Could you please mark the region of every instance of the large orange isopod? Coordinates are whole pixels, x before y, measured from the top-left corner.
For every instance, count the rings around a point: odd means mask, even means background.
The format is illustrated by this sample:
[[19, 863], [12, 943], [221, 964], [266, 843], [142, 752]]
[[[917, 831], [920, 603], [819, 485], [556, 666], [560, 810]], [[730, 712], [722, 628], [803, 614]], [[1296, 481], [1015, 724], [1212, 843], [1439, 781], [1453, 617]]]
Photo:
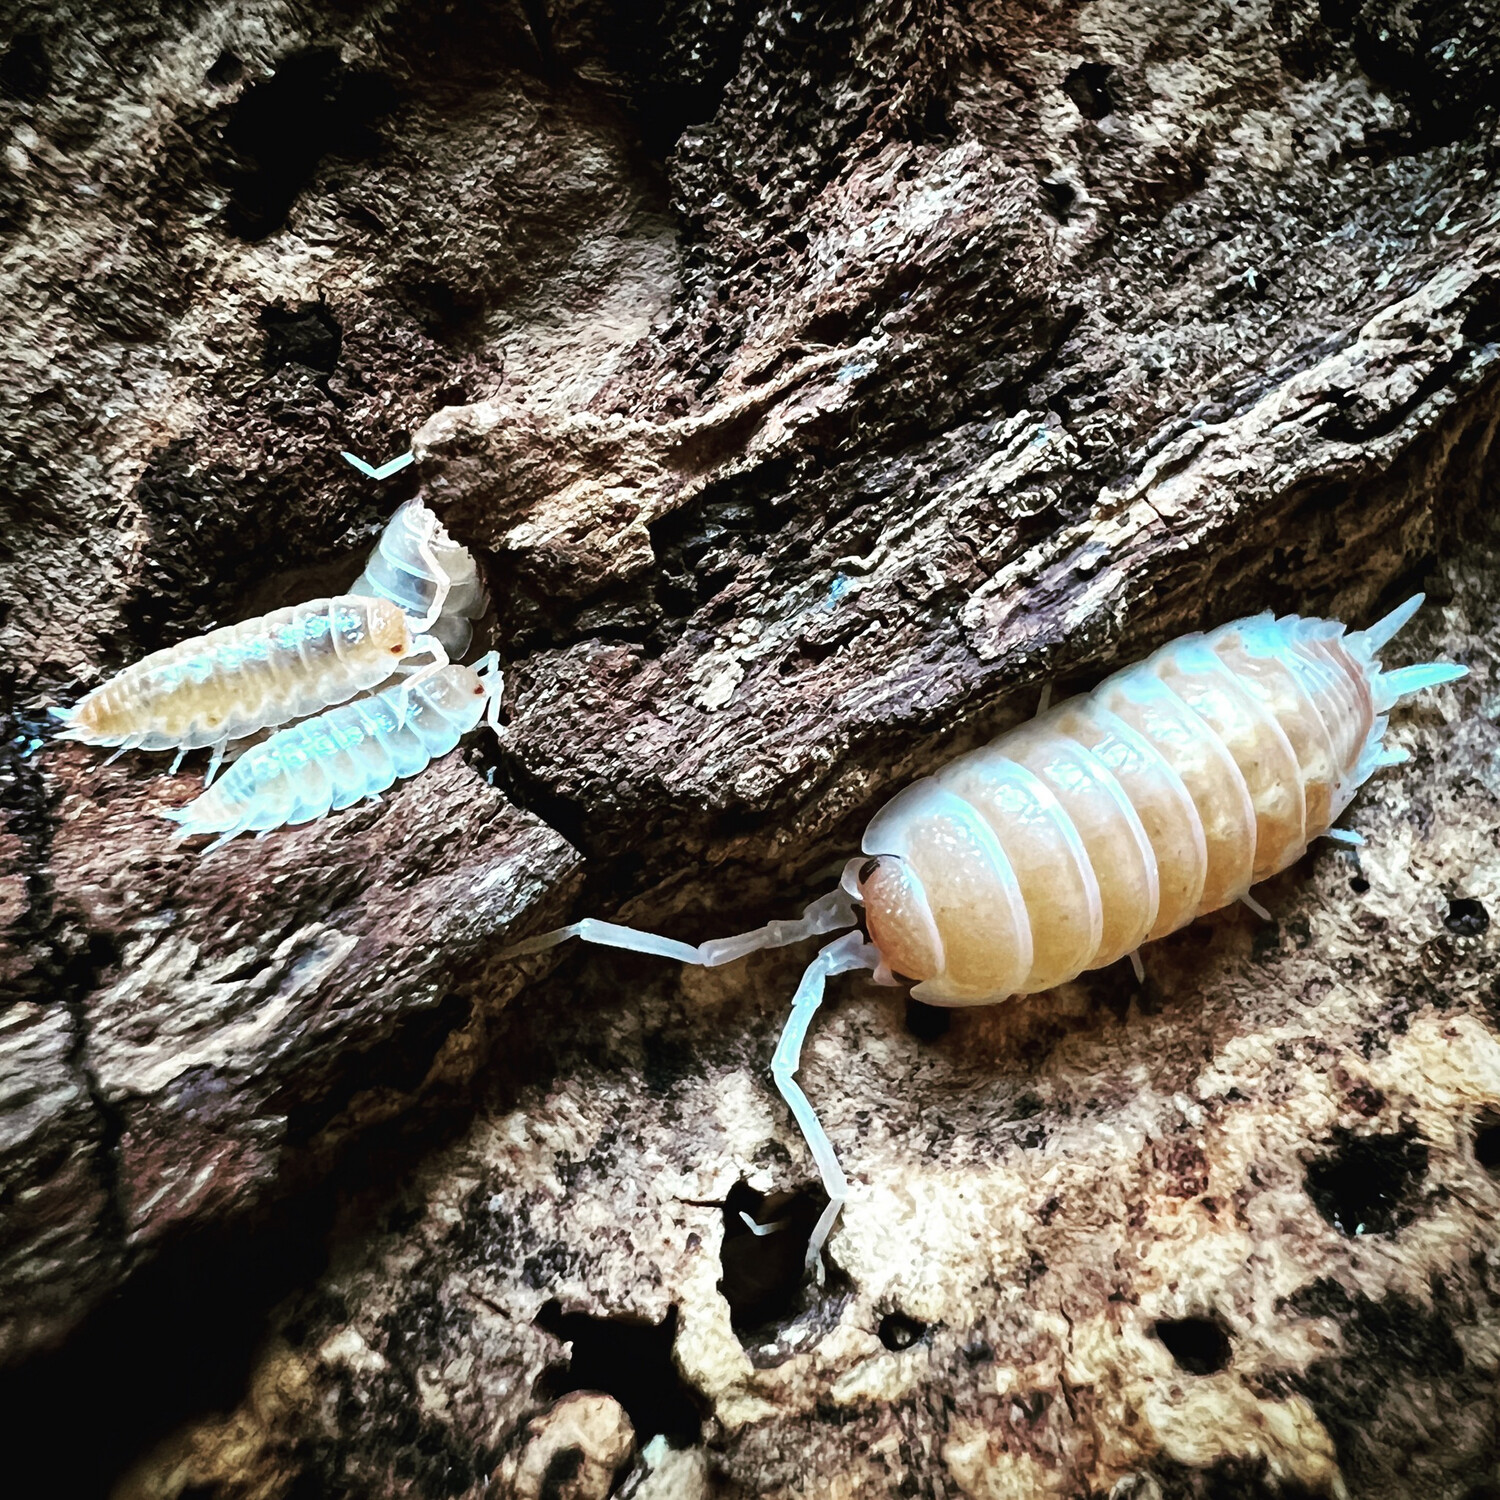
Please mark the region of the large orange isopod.
[[987, 1004], [1049, 988], [1127, 956], [1139, 965], [1138, 948], [1238, 899], [1256, 907], [1250, 887], [1292, 864], [1320, 834], [1361, 841], [1332, 825], [1373, 770], [1406, 758], [1382, 745], [1389, 711], [1400, 698], [1466, 675], [1464, 666], [1434, 662], [1385, 672], [1376, 655], [1421, 605], [1420, 594], [1365, 631], [1348, 633], [1340, 622], [1265, 613], [1180, 639], [904, 789], [874, 815], [838, 889], [810, 905], [800, 920], [772, 922], [754, 932], [693, 946], [591, 919], [519, 943], [511, 952], [536, 952], [572, 936], [708, 965], [856, 924], [862, 906], [864, 927], [828, 943], [805, 971], [771, 1069], [820, 1169], [830, 1201], [807, 1246], [812, 1266], [848, 1194], [830, 1141], [794, 1077], [803, 1040], [830, 974], [868, 967], [883, 981], [912, 980], [914, 997], [939, 1006]]

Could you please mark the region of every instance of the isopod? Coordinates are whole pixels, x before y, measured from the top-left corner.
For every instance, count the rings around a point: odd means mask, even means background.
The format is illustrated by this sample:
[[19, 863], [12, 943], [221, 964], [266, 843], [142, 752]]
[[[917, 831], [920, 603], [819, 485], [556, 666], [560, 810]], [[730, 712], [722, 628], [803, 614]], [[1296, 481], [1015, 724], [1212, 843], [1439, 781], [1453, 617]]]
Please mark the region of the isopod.
[[219, 833], [207, 853], [246, 831], [261, 831], [314, 820], [380, 793], [397, 780], [416, 775], [434, 759], [451, 751], [488, 711], [492, 725], [498, 708], [500, 680], [493, 652], [475, 667], [452, 664], [429, 668], [415, 678], [282, 729], [240, 756], [222, 778], [185, 807], [162, 814], [179, 825], [174, 842], [199, 834]]
[[489, 602], [473, 554], [451, 538], [434, 513], [418, 498], [402, 503], [387, 523], [360, 576], [348, 591], [352, 594], [382, 598], [397, 604], [443, 645], [450, 658], [461, 658], [472, 639], [473, 621], [484, 614]]
[[1339, 622], [1265, 613], [1183, 638], [909, 786], [876, 811], [837, 889], [808, 906], [802, 918], [695, 946], [591, 919], [515, 944], [510, 953], [538, 952], [572, 936], [707, 966], [854, 925], [861, 904], [868, 937], [855, 929], [826, 944], [805, 970], [772, 1063], [772, 1075], [804, 1135], [830, 1200], [806, 1247], [809, 1267], [820, 1268], [820, 1251], [848, 1195], [834, 1148], [795, 1078], [804, 1038], [831, 974], [871, 968], [878, 982], [914, 981], [913, 997], [942, 1006], [986, 1004], [1047, 989], [1127, 955], [1207, 913], [1248, 895], [1251, 885], [1292, 864], [1320, 834], [1360, 840], [1331, 826], [1373, 770], [1406, 758], [1382, 745], [1389, 710], [1399, 699], [1467, 674], [1463, 666], [1435, 662], [1384, 672], [1376, 655], [1421, 606], [1420, 594], [1365, 631], [1348, 634]]
[[214, 746], [207, 779], [211, 782], [229, 742], [302, 717], [366, 691], [387, 680], [412, 655], [430, 654], [446, 662], [441, 646], [427, 636], [413, 636], [407, 615], [391, 601], [349, 595], [314, 600], [221, 628], [146, 656], [89, 693], [70, 710], [51, 710], [66, 726], [60, 736], [117, 751], [177, 749], [172, 772], [191, 749]]

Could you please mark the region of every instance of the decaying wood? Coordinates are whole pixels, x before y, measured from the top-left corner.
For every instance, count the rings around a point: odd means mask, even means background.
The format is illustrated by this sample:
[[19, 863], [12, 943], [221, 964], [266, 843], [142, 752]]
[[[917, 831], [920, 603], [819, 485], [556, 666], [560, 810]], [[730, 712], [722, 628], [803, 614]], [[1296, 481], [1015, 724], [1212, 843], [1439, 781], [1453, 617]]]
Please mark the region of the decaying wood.
[[[1495, 433], [1500, 417], [1499, 27], [1489, 4], [866, 3], [311, 6], [0, 8], [0, 401], [5, 740], [0, 778], [0, 1405], [21, 1435], [60, 1402], [96, 1437], [79, 1484], [134, 1495], [749, 1494], [1478, 1496], [1494, 1480], [1500, 1332], [1500, 1015], [1492, 992], [1497, 822]], [[795, 1282], [812, 1170], [764, 1072], [802, 954], [765, 955], [708, 975], [615, 953], [504, 963], [507, 939], [585, 911], [703, 938], [797, 909], [881, 800], [912, 775], [1177, 633], [1265, 606], [1362, 620], [1420, 586], [1432, 596], [1410, 648], [1473, 668], [1397, 726], [1415, 757], [1356, 803], [1367, 849], [1316, 853], [1270, 886], [1271, 926], [1226, 913], [1153, 948], [1144, 989], [1113, 973], [951, 1023], [849, 980], [810, 1044], [806, 1080], [857, 1182], [822, 1291]], [[386, 514], [417, 487], [485, 562], [508, 679], [505, 725], [370, 807], [203, 856], [168, 844], [160, 811], [192, 797], [195, 773], [51, 742], [42, 710], [182, 635], [347, 584]], [[412, 444], [418, 464], [376, 487], [337, 457], [389, 458]]]

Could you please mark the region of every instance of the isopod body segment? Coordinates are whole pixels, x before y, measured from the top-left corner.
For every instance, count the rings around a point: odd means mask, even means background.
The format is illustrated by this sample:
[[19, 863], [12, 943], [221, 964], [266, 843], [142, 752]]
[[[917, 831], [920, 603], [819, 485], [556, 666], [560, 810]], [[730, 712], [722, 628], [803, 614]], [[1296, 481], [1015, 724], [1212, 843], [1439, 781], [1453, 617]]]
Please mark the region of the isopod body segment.
[[212, 849], [246, 831], [262, 831], [313, 820], [384, 791], [397, 780], [416, 775], [434, 759], [451, 751], [485, 716], [487, 703], [492, 716], [500, 679], [488, 661], [480, 664], [486, 676], [468, 666], [450, 664], [424, 672], [417, 678], [285, 728], [242, 754], [220, 780], [188, 805], [163, 814], [179, 824], [177, 839], [208, 833], [220, 834]]
[[61, 735], [91, 745], [144, 750], [177, 749], [180, 753], [211, 744], [221, 751], [227, 742], [294, 720], [374, 688], [398, 670], [407, 657], [432, 649], [432, 642], [412, 635], [407, 615], [390, 601], [348, 595], [314, 600], [221, 628], [146, 656], [89, 693], [71, 711], [53, 711], [66, 725]]
[[462, 657], [472, 637], [473, 622], [486, 612], [488, 597], [475, 560], [469, 550], [454, 541], [429, 507], [416, 497], [403, 503], [387, 523], [361, 574], [349, 591], [354, 594], [381, 598], [396, 604], [422, 629], [438, 640], [451, 658]]

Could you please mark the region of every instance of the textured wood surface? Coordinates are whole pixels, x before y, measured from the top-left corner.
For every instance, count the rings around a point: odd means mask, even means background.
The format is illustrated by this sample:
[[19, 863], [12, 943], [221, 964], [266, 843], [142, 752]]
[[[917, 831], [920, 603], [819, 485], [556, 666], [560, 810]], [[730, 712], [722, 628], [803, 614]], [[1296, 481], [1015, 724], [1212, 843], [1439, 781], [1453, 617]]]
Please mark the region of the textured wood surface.
[[[307, 5], [0, 9], [0, 403], [0, 697], [7, 715], [0, 783], [0, 1405], [20, 1444], [62, 1403], [91, 1441], [70, 1486], [143, 1495], [729, 1494], [1042, 1496], [1315, 1493], [1479, 1500], [1496, 1476], [1499, 1051], [1491, 962], [1497, 881], [1495, 432], [1500, 416], [1495, 14], [1489, 4], [989, 4]], [[1365, 851], [1320, 850], [1269, 886], [1272, 925], [1225, 913], [1155, 948], [1144, 989], [1116, 972], [952, 1023], [849, 980], [809, 1045], [807, 1081], [858, 1184], [822, 1294], [793, 1281], [812, 1170], [764, 1071], [802, 954], [764, 956], [710, 975], [598, 951], [506, 965], [504, 941], [575, 914], [615, 915], [695, 940], [795, 911], [903, 781], [1175, 634], [1266, 606], [1363, 620], [1421, 586], [1433, 597], [1409, 648], [1472, 665], [1396, 727], [1415, 757], [1356, 803]], [[195, 770], [51, 743], [43, 710], [182, 635], [347, 584], [395, 503], [418, 487], [486, 566], [508, 678], [505, 724], [371, 807], [204, 857], [169, 845], [159, 811], [194, 795]], [[380, 461], [412, 445], [419, 463], [384, 486], [360, 478], [337, 450]], [[791, 1224], [763, 1240], [743, 1232], [740, 1209]]]

